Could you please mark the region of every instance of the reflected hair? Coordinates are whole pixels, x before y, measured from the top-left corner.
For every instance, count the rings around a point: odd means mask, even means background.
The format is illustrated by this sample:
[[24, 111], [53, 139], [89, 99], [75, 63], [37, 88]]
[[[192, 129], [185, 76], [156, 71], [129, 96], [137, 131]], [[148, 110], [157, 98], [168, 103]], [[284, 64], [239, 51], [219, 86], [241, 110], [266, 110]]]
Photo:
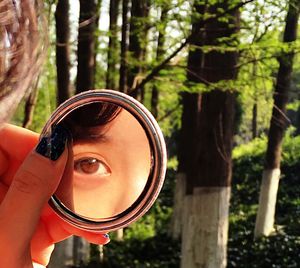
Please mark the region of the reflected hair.
[[74, 140], [92, 138], [90, 137], [95, 137], [99, 138], [103, 133], [106, 125], [114, 120], [118, 116], [122, 109], [122, 108], [117, 105], [111, 103], [101, 102], [95, 102], [80, 107], [71, 112], [61, 123], [70, 131], [72, 136]]

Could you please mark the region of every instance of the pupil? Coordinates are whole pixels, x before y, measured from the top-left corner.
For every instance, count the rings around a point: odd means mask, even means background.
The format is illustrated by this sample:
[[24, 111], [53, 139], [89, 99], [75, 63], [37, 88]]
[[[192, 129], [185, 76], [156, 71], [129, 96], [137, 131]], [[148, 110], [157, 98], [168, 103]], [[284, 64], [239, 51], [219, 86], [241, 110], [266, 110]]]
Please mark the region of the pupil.
[[97, 160], [98, 159], [85, 159], [87, 160], [82, 160], [80, 164], [82, 171], [84, 171], [84, 172], [89, 174], [97, 172], [98, 168], [99, 168], [99, 164]]

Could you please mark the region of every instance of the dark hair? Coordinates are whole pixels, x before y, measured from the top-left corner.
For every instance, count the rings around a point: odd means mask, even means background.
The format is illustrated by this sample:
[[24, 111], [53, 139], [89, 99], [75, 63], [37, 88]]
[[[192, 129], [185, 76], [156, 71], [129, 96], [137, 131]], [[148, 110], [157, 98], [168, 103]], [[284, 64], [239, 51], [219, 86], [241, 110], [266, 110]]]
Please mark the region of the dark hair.
[[117, 105], [111, 103], [103, 102], [94, 102], [96, 103], [91, 103], [80, 107], [71, 112], [61, 123], [70, 131], [74, 140], [88, 138], [94, 136], [98, 136], [102, 134], [99, 131], [99, 127], [103, 127], [107, 124], [113, 121], [118, 115], [121, 111], [122, 108]]
[[45, 55], [45, 48], [47, 43], [46, 28], [46, 21], [42, 15], [42, 8], [40, 0], [1, 0], [0, 11], [0, 101], [0, 123], [9, 119], [9, 118], [22, 98], [29, 95], [31, 87], [36, 80]]

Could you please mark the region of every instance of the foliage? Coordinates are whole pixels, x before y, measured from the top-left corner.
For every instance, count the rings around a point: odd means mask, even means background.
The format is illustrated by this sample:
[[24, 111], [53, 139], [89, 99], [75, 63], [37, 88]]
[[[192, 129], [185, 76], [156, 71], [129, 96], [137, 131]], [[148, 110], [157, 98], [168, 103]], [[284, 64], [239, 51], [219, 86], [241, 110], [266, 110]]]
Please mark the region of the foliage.
[[270, 236], [254, 241], [253, 236], [254, 227], [258, 201], [258, 194], [262, 174], [264, 153], [266, 146], [266, 138], [257, 139], [250, 143], [236, 148], [234, 152], [233, 186], [232, 190], [230, 224], [228, 252], [228, 267], [298, 267], [300, 260], [299, 218], [300, 210], [300, 188], [299, 184], [300, 158], [299, 152], [300, 146], [300, 135], [296, 137], [286, 134], [283, 146], [282, 177], [278, 193], [278, 200], [276, 209], [275, 232]]

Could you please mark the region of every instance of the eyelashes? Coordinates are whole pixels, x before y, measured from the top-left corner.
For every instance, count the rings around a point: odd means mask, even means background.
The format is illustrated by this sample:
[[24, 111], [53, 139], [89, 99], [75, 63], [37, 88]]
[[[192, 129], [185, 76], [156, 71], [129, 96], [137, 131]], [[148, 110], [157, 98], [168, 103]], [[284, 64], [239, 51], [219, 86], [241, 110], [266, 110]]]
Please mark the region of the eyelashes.
[[101, 177], [108, 176], [111, 174], [111, 170], [107, 164], [102, 160], [94, 156], [84, 156], [74, 160], [74, 171], [82, 175], [92, 176], [96, 176]]

